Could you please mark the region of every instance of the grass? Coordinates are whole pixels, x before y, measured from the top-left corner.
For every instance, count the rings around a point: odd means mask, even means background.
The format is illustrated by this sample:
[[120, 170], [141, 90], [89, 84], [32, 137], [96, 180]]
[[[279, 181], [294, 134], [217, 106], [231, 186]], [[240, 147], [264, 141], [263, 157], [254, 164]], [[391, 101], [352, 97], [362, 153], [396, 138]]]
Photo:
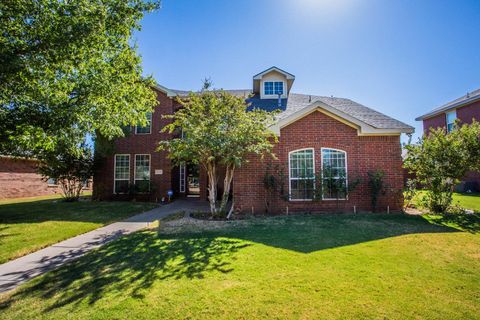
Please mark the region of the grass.
[[[452, 205], [457, 205], [463, 208], [472, 210], [480, 214], [480, 194], [476, 193], [469, 194], [463, 193], [453, 193], [453, 200]], [[413, 202], [416, 206], [421, 207], [421, 203], [420, 199], [425, 193], [425, 191], [418, 191], [414, 197]]]
[[473, 210], [480, 213], [480, 194], [476, 193], [477, 194], [468, 194], [454, 193], [453, 198], [453, 203], [458, 205], [464, 208]]
[[[183, 227], [179, 229], [163, 224], [159, 231], [153, 230], [135, 233], [112, 242], [63, 267], [31, 281], [18, 290], [0, 297], [0, 318], [5, 319], [187, 319], [335, 319], [475, 319], [480, 313], [480, 227], [471, 227], [468, 221], [445, 221], [440, 217], [428, 217], [387, 214], [346, 214], [342, 215], [315, 215], [257, 218], [232, 222], [201, 222], [216, 228]], [[470, 215], [479, 223], [479, 215]]]
[[95, 202], [89, 201], [89, 197], [84, 197], [81, 202], [71, 203], [62, 202], [60, 196], [42, 196], [44, 197], [13, 199], [0, 202], [0, 263], [22, 256], [63, 240], [92, 230], [115, 221], [121, 220], [127, 217], [154, 207], [156, 205], [149, 203], [117, 202]]

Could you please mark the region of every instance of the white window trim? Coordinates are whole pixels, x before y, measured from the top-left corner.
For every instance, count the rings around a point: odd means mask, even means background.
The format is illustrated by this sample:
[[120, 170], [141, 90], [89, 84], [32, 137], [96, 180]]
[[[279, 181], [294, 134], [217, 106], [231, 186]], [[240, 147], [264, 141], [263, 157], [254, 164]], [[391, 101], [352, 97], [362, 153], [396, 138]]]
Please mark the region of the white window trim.
[[261, 88], [261, 96], [265, 99], [269, 99], [278, 98], [278, 94], [266, 94], [265, 91], [265, 83], [268, 82], [272, 82], [273, 84], [273, 89], [275, 93], [275, 82], [282, 82], [283, 84], [283, 92], [281, 95], [281, 97], [282, 99], [286, 97], [287, 84], [286, 81], [282, 80], [278, 80], [272, 79], [273, 80], [268, 80], [262, 81]]
[[135, 154], [134, 163], [134, 185], [136, 181], [142, 181], [145, 179], [137, 179], [136, 174], [137, 160], [137, 156], [148, 156], [149, 162], [149, 180], [147, 181], [151, 181], [151, 155], [149, 154]]
[[[321, 166], [322, 182], [323, 184], [323, 150], [331, 150], [343, 152], [345, 155], [345, 181], [348, 188], [348, 156], [346, 151], [341, 149], [322, 147], [321, 149]], [[348, 200], [348, 190], [346, 193], [346, 197], [344, 198], [324, 198], [323, 191], [322, 192], [322, 200], [327, 201], [334, 201], [339, 200], [344, 201]]]
[[451, 130], [448, 129], [449, 124], [448, 119], [448, 115], [450, 114], [454, 114], [454, 119], [453, 123], [449, 123], [452, 124], [454, 127], [455, 123], [456, 119], [457, 121], [457, 116], [456, 109], [445, 113], [446, 128], [447, 132], [449, 132], [453, 131], [453, 129]]
[[313, 151], [312, 155], [313, 161], [313, 166], [314, 186], [313, 186], [315, 191], [316, 187], [315, 174], [315, 162], [316, 164], [315, 157], [315, 149], [313, 148], [304, 148], [300, 149], [297, 149], [289, 152], [288, 155], [288, 171], [289, 187], [289, 191], [288, 198], [289, 196], [289, 201], [293, 202], [302, 201], [313, 201], [313, 199], [292, 199], [291, 196], [291, 189], [292, 189], [291, 185], [292, 179], [290, 175], [291, 175], [291, 159], [290, 155], [297, 152], [307, 150], [311, 150]]
[[186, 191], [186, 167], [185, 163], [181, 163], [179, 167], [179, 179], [180, 177], [179, 185], [180, 193], [185, 193]]
[[[149, 124], [150, 122], [149, 131], [148, 133], [138, 133], [137, 129], [139, 126], [135, 126], [135, 134], [138, 135], [147, 135], [152, 133], [153, 117], [153, 112], [150, 112], [150, 119]], [[140, 128], [144, 128], [142, 127], [140, 125]]]
[[[113, 190], [113, 194], [126, 194], [124, 193], [117, 193], [115, 190], [116, 181], [128, 181], [130, 185], [130, 166], [131, 158], [130, 154], [115, 154], [114, 157], [114, 177]], [[117, 156], [128, 156], [128, 179], [117, 179], [116, 176], [116, 160]]]

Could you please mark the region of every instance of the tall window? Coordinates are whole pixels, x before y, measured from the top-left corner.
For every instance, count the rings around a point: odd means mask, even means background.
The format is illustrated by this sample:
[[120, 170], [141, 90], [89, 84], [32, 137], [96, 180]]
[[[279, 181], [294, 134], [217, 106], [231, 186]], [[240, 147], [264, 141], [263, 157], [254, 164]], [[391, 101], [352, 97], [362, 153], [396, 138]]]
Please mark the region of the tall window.
[[152, 114], [151, 112], [150, 112], [146, 114], [147, 120], [147, 125], [144, 127], [137, 126], [135, 127], [136, 129], [135, 133], [138, 134], [150, 134], [151, 132]]
[[455, 125], [455, 121], [457, 118], [455, 109], [454, 111], [448, 112], [446, 114], [446, 120], [447, 128], [447, 132], [451, 132], [454, 129]]
[[135, 186], [138, 192], [142, 193], [150, 191], [150, 154], [136, 154], [135, 157], [135, 173], [134, 178], [135, 182]]
[[264, 94], [267, 95], [274, 95], [283, 94], [283, 82], [281, 81], [277, 82], [273, 82], [269, 81], [271, 82], [264, 82]]
[[314, 154], [314, 149], [305, 149], [303, 150], [294, 151], [289, 154], [289, 175], [290, 197], [291, 200], [308, 200], [313, 199], [314, 195], [315, 185]]
[[347, 177], [346, 156], [346, 152], [340, 150], [323, 148], [321, 149], [322, 155], [322, 195], [323, 199], [346, 199], [347, 193]]
[[126, 154], [121, 155], [115, 155], [114, 172], [114, 193], [117, 194], [126, 193], [128, 192], [130, 176], [130, 155]]

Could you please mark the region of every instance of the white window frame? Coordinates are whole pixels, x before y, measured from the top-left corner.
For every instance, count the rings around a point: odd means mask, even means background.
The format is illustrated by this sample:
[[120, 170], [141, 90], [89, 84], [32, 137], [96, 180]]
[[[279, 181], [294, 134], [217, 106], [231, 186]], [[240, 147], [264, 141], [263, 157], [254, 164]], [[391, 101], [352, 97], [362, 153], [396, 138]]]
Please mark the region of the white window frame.
[[[323, 151], [326, 150], [331, 150], [336, 151], [343, 152], [345, 156], [345, 182], [348, 188], [348, 156], [346, 151], [341, 149], [323, 147], [321, 149], [321, 165], [322, 183], [323, 186], [323, 169], [324, 161]], [[322, 200], [329, 201], [336, 200], [340, 200], [344, 201], [348, 200], [348, 190], [347, 190], [345, 198], [326, 198], [325, 199], [324, 194], [322, 189]]]
[[[56, 187], [58, 186], [58, 182], [57, 179], [49, 177], [47, 180], [47, 186], [50, 187]], [[51, 181], [52, 180], [54, 181]]]
[[[115, 189], [116, 183], [116, 181], [128, 181], [129, 185], [130, 185], [130, 166], [131, 158], [130, 154], [115, 154], [114, 157], [114, 177], [113, 190], [113, 194], [126, 194], [124, 193], [117, 193]], [[116, 176], [116, 170], [117, 164], [116, 166], [117, 161], [116, 160], [117, 156], [128, 156], [128, 179], [117, 179]]]
[[137, 165], [137, 156], [148, 156], [149, 162], [149, 180], [147, 181], [151, 182], [151, 155], [149, 154], [135, 154], [134, 161], [134, 183], [136, 186], [136, 181], [144, 181], [144, 179], [137, 179], [137, 169], [136, 171]]
[[[263, 82], [263, 94], [264, 96], [273, 97], [277, 97], [278, 95], [279, 94], [275, 93], [275, 87], [276, 83], [282, 83], [282, 91], [281, 96], [284, 96], [285, 94], [285, 82], [281, 80], [268, 80]], [[273, 85], [273, 93], [269, 94], [266, 93], [266, 83], [272, 83]]]
[[293, 199], [291, 198], [292, 180], [301, 180], [297, 178], [291, 178], [291, 154], [296, 152], [308, 150], [312, 150], [313, 170], [313, 178], [314, 182], [313, 187], [314, 192], [316, 190], [315, 167], [315, 149], [313, 148], [301, 148], [303, 149], [298, 149], [290, 151], [288, 154], [288, 168], [289, 188], [289, 201], [313, 201], [313, 197], [312, 199]]
[[[151, 134], [152, 130], [153, 118], [153, 112], [150, 112], [146, 114], [150, 114], [150, 119], [146, 122], [149, 123], [149, 132], [138, 133], [138, 130], [139, 126], [136, 126], [135, 127], [135, 134], [142, 135]], [[140, 128], [144, 128], [145, 127], [141, 127], [141, 125]]]
[[186, 165], [185, 163], [181, 163], [179, 167], [179, 179], [180, 177], [179, 185], [180, 193], [185, 193], [186, 191]]
[[[445, 113], [446, 123], [446, 127], [447, 133], [448, 133], [454, 130], [455, 126], [455, 122], [457, 119], [456, 109]], [[451, 122], [449, 123], [449, 115], [452, 115], [453, 113], [454, 117], [453, 122]], [[451, 129], [449, 129], [449, 124], [451, 124], [452, 125]]]

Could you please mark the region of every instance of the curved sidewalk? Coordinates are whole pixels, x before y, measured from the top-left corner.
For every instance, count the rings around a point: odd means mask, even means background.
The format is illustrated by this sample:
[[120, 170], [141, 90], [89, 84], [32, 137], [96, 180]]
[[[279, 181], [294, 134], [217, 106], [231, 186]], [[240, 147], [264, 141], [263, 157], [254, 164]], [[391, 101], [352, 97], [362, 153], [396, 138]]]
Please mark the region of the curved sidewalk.
[[146, 228], [155, 221], [175, 212], [182, 211], [208, 210], [208, 202], [195, 199], [179, 200], [131, 217], [125, 220], [105, 226], [89, 232], [74, 237], [55, 244], [35, 252], [0, 265], [0, 293], [4, 293], [17, 287], [23, 283], [33, 278], [62, 265], [85, 254], [91, 250], [107, 243], [121, 236]]

